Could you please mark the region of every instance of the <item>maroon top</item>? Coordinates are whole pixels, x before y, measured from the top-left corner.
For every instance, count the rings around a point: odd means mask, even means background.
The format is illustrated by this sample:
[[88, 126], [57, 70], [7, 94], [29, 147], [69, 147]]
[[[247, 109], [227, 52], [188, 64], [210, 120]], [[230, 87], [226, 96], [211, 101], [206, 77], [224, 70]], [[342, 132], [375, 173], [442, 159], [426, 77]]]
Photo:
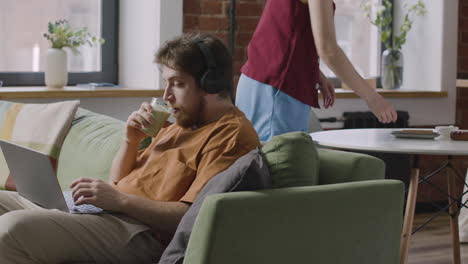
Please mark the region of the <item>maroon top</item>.
[[247, 76], [260, 82], [271, 85], [298, 100], [308, 105], [319, 108], [316, 86], [319, 80], [319, 58], [316, 49], [311, 27], [309, 9], [308, 5], [302, 3], [298, 0], [268, 0], [266, 4], [262, 15], [255, 32], [248, 46], [248, 59], [240, 71]]

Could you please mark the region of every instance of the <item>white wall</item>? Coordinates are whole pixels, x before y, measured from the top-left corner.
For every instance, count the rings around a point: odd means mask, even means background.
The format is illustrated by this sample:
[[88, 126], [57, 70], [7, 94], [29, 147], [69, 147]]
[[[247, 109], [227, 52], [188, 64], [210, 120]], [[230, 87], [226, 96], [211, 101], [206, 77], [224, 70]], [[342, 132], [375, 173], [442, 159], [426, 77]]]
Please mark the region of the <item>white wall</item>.
[[[404, 80], [402, 90], [415, 90], [448, 91], [448, 98], [423, 98], [387, 99], [399, 110], [404, 110], [410, 112], [410, 126], [445, 124], [453, 124], [455, 120], [455, 113], [457, 50], [458, 14], [458, 0], [424, 0], [428, 11], [424, 17], [417, 17], [407, 38], [407, 42], [403, 48], [404, 60]], [[345, 111], [368, 111], [367, 106], [363, 100], [357, 99], [337, 99], [333, 108], [329, 110], [313, 110], [319, 118], [338, 117]], [[396, 1], [396, 11], [401, 10], [401, 1]], [[409, 1], [414, 4], [415, 0]], [[402, 20], [401, 16], [396, 19]]]
[[[158, 47], [166, 41], [171, 39], [181, 34], [183, 30], [183, 0], [157, 0], [157, 13], [159, 14], [159, 18], [157, 22], [159, 33], [156, 38], [156, 43]], [[163, 89], [163, 84], [158, 70], [158, 74], [156, 80], [157, 88]]]
[[[6, 12], [4, 6], [5, 8], [5, 3], [1, 2], [0, 3], [0, 33], [6, 32], [5, 31], [5, 17], [6, 17], [4, 13]], [[0, 41], [0, 58], [3, 58], [1, 59], [0, 60], [0, 69], [4, 69], [6, 65], [5, 59], [4, 58], [6, 57], [5, 52], [4, 41]]]
[[154, 88], [156, 89], [160, 87], [159, 72], [156, 65], [153, 63], [154, 55], [160, 45], [169, 39], [182, 33], [182, 4], [182, 0], [140, 0], [136, 1], [126, 0], [120, 0], [119, 65], [119, 84], [126, 87], [139, 88]]
[[136, 3], [130, 0], [120, 0], [119, 29], [119, 84], [126, 87], [143, 88], [156, 88], [156, 68], [152, 62], [153, 54], [157, 48], [156, 41], [156, 37], [158, 33], [157, 26], [157, 16], [156, 1], [150, 0], [140, 0]]

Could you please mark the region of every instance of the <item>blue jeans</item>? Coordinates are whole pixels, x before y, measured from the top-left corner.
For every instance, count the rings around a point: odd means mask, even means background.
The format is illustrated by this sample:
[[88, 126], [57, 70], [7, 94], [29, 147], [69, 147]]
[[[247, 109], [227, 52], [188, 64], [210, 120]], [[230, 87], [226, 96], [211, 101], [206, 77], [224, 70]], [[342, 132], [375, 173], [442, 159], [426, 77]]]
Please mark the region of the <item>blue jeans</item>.
[[261, 141], [269, 141], [273, 136], [289, 132], [298, 131], [308, 131], [309, 127], [310, 113], [311, 109], [309, 105], [305, 104], [275, 88], [270, 85], [259, 82], [242, 74], [238, 83], [236, 97], [236, 105], [246, 116], [252, 123]]

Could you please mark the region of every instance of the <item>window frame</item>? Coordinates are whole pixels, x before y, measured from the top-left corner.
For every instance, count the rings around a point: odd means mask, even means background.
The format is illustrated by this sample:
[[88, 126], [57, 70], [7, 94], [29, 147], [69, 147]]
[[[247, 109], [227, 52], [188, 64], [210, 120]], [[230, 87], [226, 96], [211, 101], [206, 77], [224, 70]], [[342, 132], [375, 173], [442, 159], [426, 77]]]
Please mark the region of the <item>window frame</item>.
[[[100, 82], [118, 83], [118, 29], [119, 5], [118, 0], [102, 0], [102, 8], [101, 19], [102, 35], [101, 37], [105, 39], [105, 44], [101, 46], [101, 71], [95, 72], [68, 73], [68, 81], [67, 85], [75, 85], [79, 83]], [[3, 81], [3, 86], [45, 86], [44, 76], [44, 72], [0, 72], [0, 80]]]
[[[332, 83], [335, 88], [343, 88], [341, 79], [335, 77], [327, 77], [330, 82]], [[392, 10], [391, 8], [392, 17], [392, 21], [390, 25], [391, 29], [392, 28], [390, 37], [393, 38], [393, 27], [394, 17], [394, 0], [389, 0], [392, 4]], [[376, 88], [382, 88], [381, 78], [380, 73], [379, 74], [376, 79]], [[381, 58], [382, 54], [385, 49], [385, 44], [380, 41], [381, 50], [380, 51], [380, 56]], [[380, 60], [382, 59], [378, 59], [381, 64]]]

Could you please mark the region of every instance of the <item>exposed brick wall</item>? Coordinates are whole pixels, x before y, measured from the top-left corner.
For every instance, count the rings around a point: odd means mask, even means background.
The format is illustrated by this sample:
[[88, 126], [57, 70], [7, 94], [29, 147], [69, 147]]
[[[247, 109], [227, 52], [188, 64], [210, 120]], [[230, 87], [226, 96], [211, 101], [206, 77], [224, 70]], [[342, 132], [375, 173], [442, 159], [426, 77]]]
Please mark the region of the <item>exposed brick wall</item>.
[[[229, 16], [230, 0], [186, 0], [183, 7], [184, 17], [184, 32], [199, 32], [212, 34], [223, 40], [225, 44], [229, 47], [229, 33], [230, 27]], [[250, 40], [255, 29], [263, 9], [266, 0], [236, 0], [236, 28], [234, 58], [234, 66], [235, 84], [236, 86], [240, 70], [246, 59], [246, 48]]]
[[456, 125], [463, 129], [468, 129], [468, 88], [462, 87], [458, 87], [457, 89], [456, 104]]
[[457, 70], [459, 78], [468, 79], [468, 0], [459, 0], [459, 11], [458, 44], [458, 66]]

